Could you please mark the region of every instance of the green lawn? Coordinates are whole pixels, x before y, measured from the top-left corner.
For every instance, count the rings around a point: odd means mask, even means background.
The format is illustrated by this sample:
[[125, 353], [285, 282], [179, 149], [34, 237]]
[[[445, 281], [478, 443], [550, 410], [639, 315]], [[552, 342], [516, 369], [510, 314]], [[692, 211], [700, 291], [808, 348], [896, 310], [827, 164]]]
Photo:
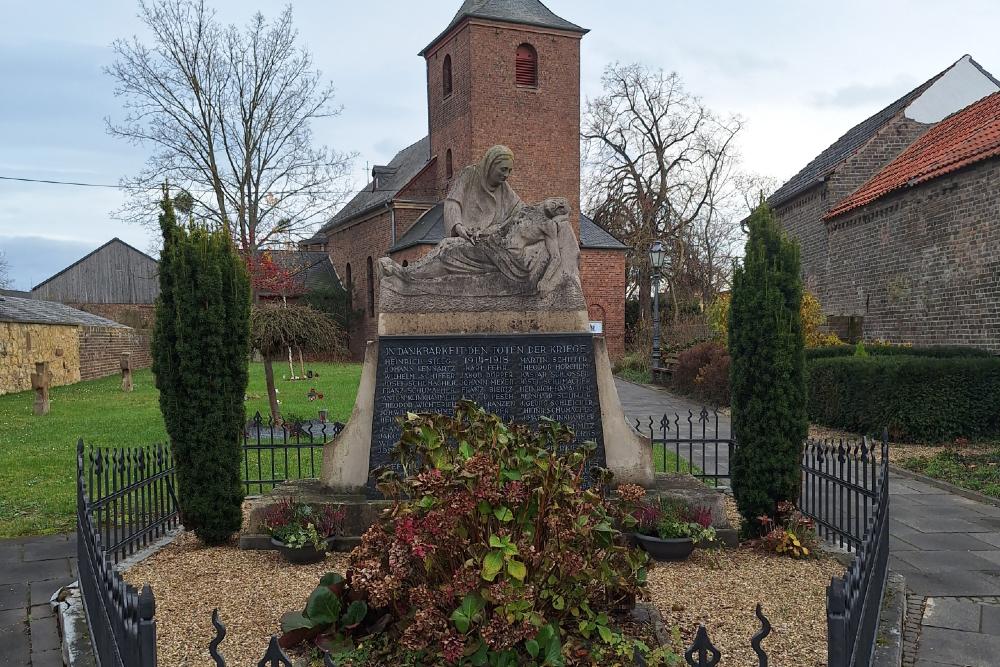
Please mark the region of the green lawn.
[[[42, 417], [32, 415], [33, 391], [0, 396], [0, 537], [67, 532], [75, 526], [75, 445], [78, 437], [95, 446], [136, 446], [166, 441], [166, 435], [151, 372], [144, 369], [134, 374], [135, 391], [126, 394], [121, 391], [119, 377], [111, 377], [52, 389], [50, 414]], [[320, 375], [315, 379], [291, 382], [280, 378], [288, 374], [287, 365], [274, 365], [283, 415], [305, 418], [316, 418], [318, 409], [327, 408], [330, 421], [346, 421], [351, 412], [360, 376], [360, 364], [307, 364]], [[249, 419], [258, 409], [266, 419], [268, 411], [262, 364], [254, 362], [250, 369], [251, 375], [246, 406]], [[323, 400], [309, 401], [307, 397], [310, 387], [325, 395]]]

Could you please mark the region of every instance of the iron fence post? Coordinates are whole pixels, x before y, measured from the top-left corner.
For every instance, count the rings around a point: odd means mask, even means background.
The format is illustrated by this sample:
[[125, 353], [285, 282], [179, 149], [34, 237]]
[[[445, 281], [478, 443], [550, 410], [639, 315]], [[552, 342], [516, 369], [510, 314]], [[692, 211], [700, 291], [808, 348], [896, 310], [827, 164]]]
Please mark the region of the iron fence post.
[[154, 618], [155, 610], [155, 599], [151, 587], [147, 583], [143, 588], [139, 597], [139, 618], [138, 635], [140, 659], [142, 667], [156, 667], [157, 662], [156, 653], [156, 622]]
[[843, 580], [837, 577], [833, 577], [827, 591], [828, 656], [828, 667], [848, 667], [847, 642], [846, 604]]

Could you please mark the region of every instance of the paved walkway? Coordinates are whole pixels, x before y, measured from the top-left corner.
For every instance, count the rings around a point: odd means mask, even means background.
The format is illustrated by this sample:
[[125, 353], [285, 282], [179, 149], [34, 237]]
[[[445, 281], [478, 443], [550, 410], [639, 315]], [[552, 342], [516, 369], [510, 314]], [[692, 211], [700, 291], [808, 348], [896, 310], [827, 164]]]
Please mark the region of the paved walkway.
[[52, 536], [0, 540], [0, 667], [60, 667], [62, 663], [60, 638], [49, 600], [53, 593], [76, 578], [75, 554], [76, 550], [75, 536], [56, 535]]
[[[890, 474], [890, 568], [904, 575], [912, 608], [913, 630], [919, 629], [919, 640], [911, 631], [904, 645], [904, 667], [997, 667], [1000, 663], [1000, 507], [965, 498], [919, 481]], [[633, 419], [676, 412], [699, 411], [701, 407], [661, 389], [648, 388], [618, 380], [618, 390], [626, 414]], [[728, 434], [729, 420], [720, 418], [720, 431]]]

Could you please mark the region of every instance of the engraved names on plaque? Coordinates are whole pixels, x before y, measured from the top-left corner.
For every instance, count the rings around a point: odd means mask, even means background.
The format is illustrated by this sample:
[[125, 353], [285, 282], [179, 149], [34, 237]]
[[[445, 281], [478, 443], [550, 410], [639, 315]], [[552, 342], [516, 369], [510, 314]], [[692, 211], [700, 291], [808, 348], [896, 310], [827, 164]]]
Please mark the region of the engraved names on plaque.
[[401, 432], [395, 418], [410, 412], [436, 412], [451, 413], [457, 400], [467, 397], [507, 420], [536, 424], [545, 416], [573, 427], [577, 442], [592, 440], [599, 444], [591, 465], [605, 466], [600, 404], [598, 396], [592, 335], [586, 334], [536, 334], [522, 335], [395, 337], [380, 337], [374, 405], [370, 469], [394, 464], [391, 454]]

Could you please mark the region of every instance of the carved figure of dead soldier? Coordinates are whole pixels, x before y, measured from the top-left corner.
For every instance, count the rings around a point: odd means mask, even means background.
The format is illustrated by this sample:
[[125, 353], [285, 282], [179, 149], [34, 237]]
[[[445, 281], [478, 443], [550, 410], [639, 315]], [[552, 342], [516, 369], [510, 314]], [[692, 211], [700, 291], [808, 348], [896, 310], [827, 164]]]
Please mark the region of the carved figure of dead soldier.
[[505, 146], [493, 146], [478, 164], [466, 167], [459, 175], [444, 203], [444, 228], [446, 237], [425, 257], [405, 268], [386, 258], [381, 259], [382, 289], [405, 295], [505, 296], [539, 294], [557, 289], [568, 281], [579, 289], [579, 246], [568, 219], [568, 204], [564, 198], [551, 198], [534, 205], [525, 205], [506, 181], [513, 168], [513, 153]]

